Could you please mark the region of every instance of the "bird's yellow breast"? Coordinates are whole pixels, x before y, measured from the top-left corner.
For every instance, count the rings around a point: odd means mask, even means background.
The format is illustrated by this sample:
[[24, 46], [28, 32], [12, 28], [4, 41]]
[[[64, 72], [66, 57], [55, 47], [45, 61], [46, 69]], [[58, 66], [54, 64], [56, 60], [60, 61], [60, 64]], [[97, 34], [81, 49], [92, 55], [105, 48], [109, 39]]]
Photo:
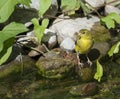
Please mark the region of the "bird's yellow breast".
[[82, 38], [78, 40], [77, 40], [75, 48], [75, 51], [81, 53], [79, 54], [84, 54], [88, 53], [88, 52], [92, 46], [93, 44], [93, 40], [91, 39]]

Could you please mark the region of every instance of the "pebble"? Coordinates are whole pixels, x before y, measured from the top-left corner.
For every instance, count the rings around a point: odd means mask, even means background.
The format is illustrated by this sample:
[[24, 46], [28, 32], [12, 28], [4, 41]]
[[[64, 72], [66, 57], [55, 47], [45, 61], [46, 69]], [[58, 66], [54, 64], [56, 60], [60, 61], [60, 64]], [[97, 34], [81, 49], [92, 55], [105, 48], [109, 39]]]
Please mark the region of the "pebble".
[[68, 37], [66, 38], [61, 42], [60, 47], [67, 50], [73, 50], [75, 46], [75, 42], [72, 38]]

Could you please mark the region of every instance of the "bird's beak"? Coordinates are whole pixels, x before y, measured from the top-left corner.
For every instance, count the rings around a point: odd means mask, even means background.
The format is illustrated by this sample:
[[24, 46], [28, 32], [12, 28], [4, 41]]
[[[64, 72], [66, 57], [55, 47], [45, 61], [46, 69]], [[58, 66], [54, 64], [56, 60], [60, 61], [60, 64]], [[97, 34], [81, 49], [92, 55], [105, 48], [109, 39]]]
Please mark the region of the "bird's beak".
[[76, 32], [74, 35], [75, 39], [76, 40], [80, 39], [82, 34], [80, 32]]
[[79, 31], [78, 35], [79, 39], [81, 37], [81, 33]]

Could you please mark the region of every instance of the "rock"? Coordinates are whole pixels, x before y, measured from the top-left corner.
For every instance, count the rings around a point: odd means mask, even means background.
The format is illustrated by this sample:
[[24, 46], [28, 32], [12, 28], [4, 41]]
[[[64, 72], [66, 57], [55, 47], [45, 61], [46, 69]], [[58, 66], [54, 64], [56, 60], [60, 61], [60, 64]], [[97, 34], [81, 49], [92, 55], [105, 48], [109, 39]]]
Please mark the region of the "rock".
[[26, 21], [25, 26], [28, 27], [32, 25], [32, 22], [27, 22]]
[[31, 5], [30, 3], [31, 8], [35, 8], [35, 9], [39, 10], [39, 1], [41, 0], [31, 0]]
[[[110, 43], [107, 42], [111, 41], [111, 36], [108, 30], [103, 26], [99, 23], [95, 23], [95, 25], [91, 28], [91, 32], [94, 40], [94, 43], [92, 49], [94, 49], [98, 50], [100, 55], [103, 56], [105, 56], [107, 53], [110, 47]], [[91, 54], [91, 56], [94, 56], [96, 54]]]
[[98, 42], [94, 43], [94, 44], [92, 48], [93, 49], [97, 49], [100, 53], [101, 56], [105, 56], [110, 48], [110, 44], [106, 42]]
[[93, 68], [91, 68], [85, 67], [87, 68], [77, 69], [77, 73], [79, 77], [79, 79], [85, 82], [87, 82], [93, 80], [94, 74], [93, 70], [91, 69]]
[[[48, 45], [48, 49], [49, 47], [50, 49], [54, 47], [57, 43], [57, 39], [56, 34], [55, 32], [49, 29], [45, 29], [43, 37], [41, 41], [43, 43], [47, 44]], [[29, 43], [31, 41], [35, 44], [37, 45], [38, 43], [37, 38], [34, 33], [34, 31], [32, 31], [28, 32], [25, 36], [21, 37], [19, 37], [19, 39], [17, 41], [22, 43], [25, 44]]]
[[9, 76], [11, 74], [16, 74], [19, 73], [17, 74], [21, 73], [21, 69], [25, 71], [23, 72], [29, 72], [34, 69], [35, 69], [35, 61], [29, 57], [27, 56], [22, 55], [18, 55], [15, 60], [12, 61], [6, 64], [0, 66], [0, 78], [3, 78]]
[[[69, 37], [73, 39], [74, 40], [76, 40], [75, 36], [74, 38], [75, 33], [82, 29], [86, 29], [90, 30], [95, 23], [96, 22], [100, 21], [99, 20], [99, 18], [94, 16], [91, 16], [91, 18], [84, 17], [82, 18], [73, 18], [73, 19], [67, 16], [62, 15], [58, 17], [61, 17], [57, 19], [53, 22], [53, 25], [49, 28], [52, 30], [56, 32], [58, 37], [58, 43], [61, 43], [65, 38]], [[64, 19], [67, 18], [69, 19]]]
[[61, 42], [60, 47], [67, 50], [73, 50], [75, 46], [75, 41], [69, 37], [66, 38]]
[[111, 40], [111, 36], [109, 30], [107, 29], [98, 22], [97, 22], [92, 26], [91, 31], [94, 41], [95, 42], [106, 42]]
[[42, 45], [38, 45], [38, 46], [33, 49], [35, 50], [31, 50], [28, 54], [28, 56], [33, 57], [43, 54], [43, 53], [47, 52], [44, 46]]
[[47, 44], [48, 46], [48, 48], [52, 49], [57, 43], [57, 37], [55, 32], [49, 29], [45, 29], [43, 39], [42, 37], [42, 42]]
[[51, 36], [48, 42], [48, 48], [52, 49], [54, 46], [55, 48], [55, 46], [57, 43], [57, 39], [56, 35], [52, 35], [54, 36]]
[[34, 31], [31, 31], [29, 32], [24, 36], [22, 36], [18, 38], [17, 42], [22, 42], [20, 43], [25, 44], [29, 43], [29, 41], [33, 41], [34, 42], [35, 41], [36, 43], [37, 39], [34, 34]]
[[37, 67], [39, 72], [43, 77], [50, 78], [62, 78], [69, 74], [71, 74], [71, 72], [73, 69], [75, 65], [74, 61], [66, 56], [69, 56], [65, 54], [68, 54], [66, 53], [61, 51], [55, 50], [57, 51], [53, 50], [55, 51], [51, 51], [49, 52], [44, 54], [44, 57], [40, 57], [38, 61], [36, 63], [36, 67]]
[[75, 86], [72, 87], [70, 91], [71, 94], [75, 96], [91, 96], [97, 93], [97, 87], [96, 83], [88, 83], [86, 84], [82, 84]]
[[39, 70], [39, 72], [43, 77], [50, 78], [62, 78], [66, 76], [72, 69], [74, 67], [74, 63], [73, 65], [72, 62], [69, 61], [64, 59], [58, 58], [55, 59], [51, 58], [47, 59], [45, 58], [41, 58], [37, 61], [36, 65]]
[[105, 15], [107, 15], [113, 12], [118, 13], [116, 14], [120, 14], [120, 9], [116, 7], [110, 5], [106, 5], [105, 8]]
[[91, 6], [95, 8], [99, 8], [101, 6], [105, 4], [105, 0], [85, 0], [85, 2], [86, 2], [91, 5]]

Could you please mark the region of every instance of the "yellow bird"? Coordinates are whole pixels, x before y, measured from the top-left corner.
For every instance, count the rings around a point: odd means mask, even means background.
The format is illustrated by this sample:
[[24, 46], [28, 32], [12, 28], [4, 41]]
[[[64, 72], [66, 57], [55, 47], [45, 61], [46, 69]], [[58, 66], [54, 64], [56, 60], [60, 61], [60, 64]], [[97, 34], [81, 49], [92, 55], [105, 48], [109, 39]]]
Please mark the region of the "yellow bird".
[[[77, 40], [76, 41], [75, 50], [77, 53], [78, 65], [80, 65], [82, 67], [83, 64], [81, 63], [79, 58], [79, 54], [86, 54], [87, 57], [87, 54], [90, 50], [93, 45], [93, 39], [90, 31], [86, 29], [83, 29], [78, 32], [80, 33], [77, 33]], [[92, 63], [91, 61], [90, 61], [88, 57], [87, 58], [88, 62], [90, 65], [91, 67]]]

